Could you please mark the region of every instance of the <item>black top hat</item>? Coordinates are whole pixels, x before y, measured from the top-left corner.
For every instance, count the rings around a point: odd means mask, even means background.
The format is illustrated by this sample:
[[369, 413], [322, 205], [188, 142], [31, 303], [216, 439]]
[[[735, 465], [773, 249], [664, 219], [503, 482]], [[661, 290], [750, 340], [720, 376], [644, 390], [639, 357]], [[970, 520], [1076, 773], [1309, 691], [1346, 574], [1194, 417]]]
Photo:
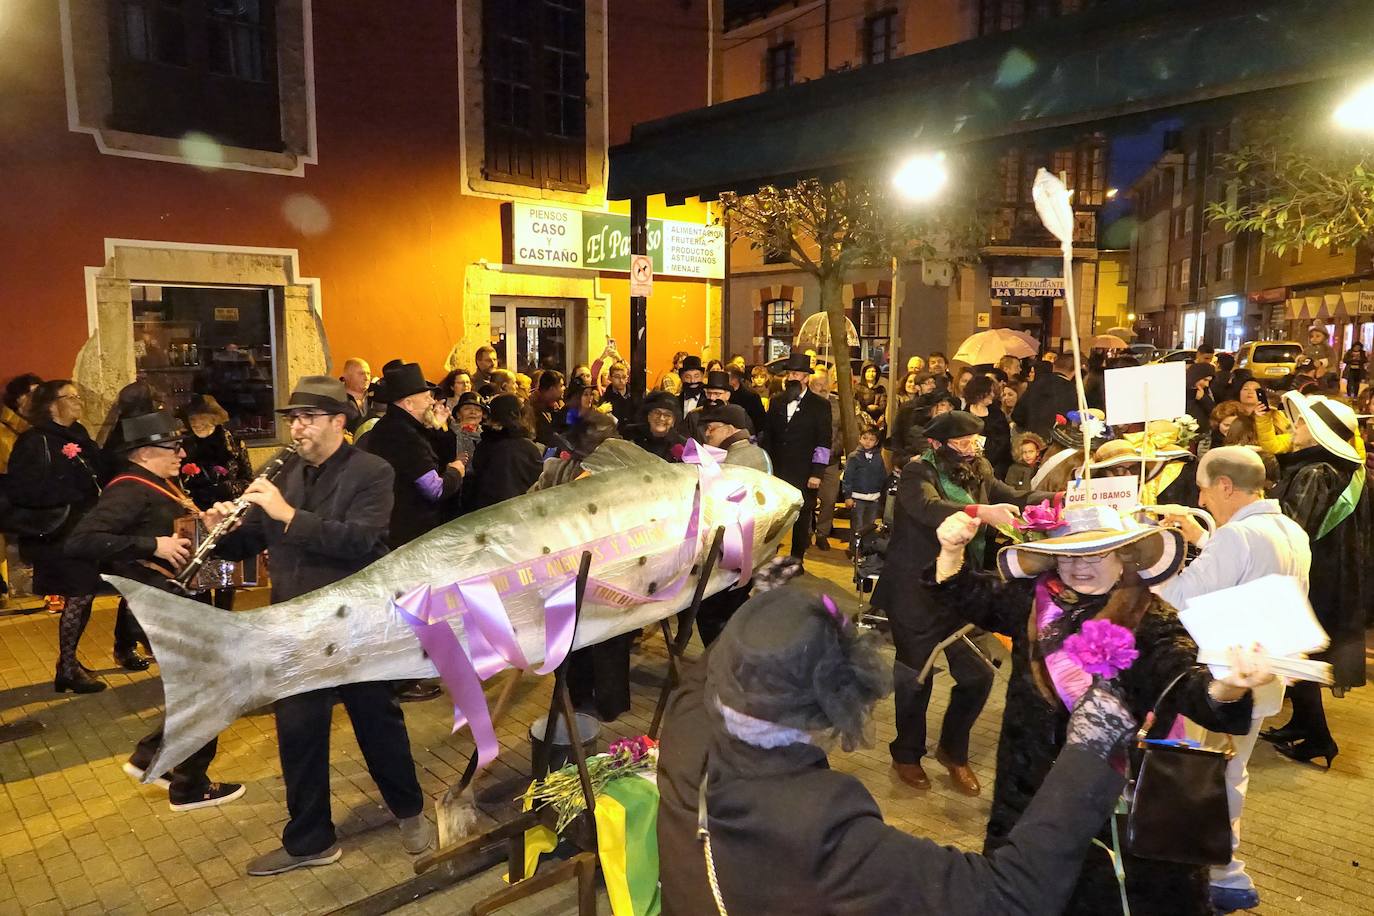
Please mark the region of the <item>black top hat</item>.
[[310, 408], [330, 413], [346, 413], [350, 410], [345, 385], [338, 379], [328, 376], [305, 376], [300, 379], [285, 406], [277, 409], [276, 413], [284, 413], [303, 408]]
[[120, 451], [126, 453], [138, 448], [149, 446], [163, 446], [179, 442], [185, 438], [185, 431], [181, 424], [170, 412], [158, 411], [124, 419], [121, 423], [121, 432], [124, 440], [118, 447]]
[[970, 413], [956, 409], [940, 415], [931, 420], [923, 429], [927, 438], [941, 442], [947, 442], [951, 439], [982, 433], [984, 426], [983, 420]]
[[726, 390], [730, 390], [730, 377], [728, 373], [724, 371], [712, 371], [707, 374], [707, 379], [705, 385], [705, 389]]
[[804, 352], [793, 352], [788, 355], [783, 371], [790, 372], [802, 372], [811, 373], [813, 369], [811, 356]]
[[393, 403], [406, 397], [426, 391], [434, 391], [437, 387], [424, 379], [422, 370], [417, 363], [405, 363], [392, 369], [385, 370], [383, 380], [387, 400]]
[[490, 408], [486, 400], [480, 396], [477, 392], [471, 391], [465, 391], [459, 397], [453, 413], [457, 413], [462, 408], [466, 406], [477, 406], [483, 411], [484, 415], [490, 415]]
[[693, 355], [688, 355], [683, 360], [679, 372], [696, 371], [704, 371], [704, 367], [700, 357]]

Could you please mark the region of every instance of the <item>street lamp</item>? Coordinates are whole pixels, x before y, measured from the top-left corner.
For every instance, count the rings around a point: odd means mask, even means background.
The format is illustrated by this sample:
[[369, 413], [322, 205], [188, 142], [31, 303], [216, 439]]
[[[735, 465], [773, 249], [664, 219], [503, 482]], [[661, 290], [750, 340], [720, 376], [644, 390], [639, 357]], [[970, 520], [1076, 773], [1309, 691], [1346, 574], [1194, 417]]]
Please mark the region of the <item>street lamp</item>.
[[1359, 88], [1336, 107], [1333, 113], [1333, 120], [1340, 127], [1346, 130], [1367, 133], [1374, 133], [1374, 82], [1370, 82]]
[[950, 180], [944, 153], [921, 153], [909, 157], [900, 164], [892, 177], [893, 185], [901, 195], [910, 200], [921, 202], [934, 200], [943, 190]]

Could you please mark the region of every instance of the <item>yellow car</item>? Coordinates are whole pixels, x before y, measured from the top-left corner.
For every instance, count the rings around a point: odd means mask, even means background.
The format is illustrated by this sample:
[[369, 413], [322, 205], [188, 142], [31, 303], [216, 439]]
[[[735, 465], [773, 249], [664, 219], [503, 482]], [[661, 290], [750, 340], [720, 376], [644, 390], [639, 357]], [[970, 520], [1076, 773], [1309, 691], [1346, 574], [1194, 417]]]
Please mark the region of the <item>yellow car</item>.
[[1244, 343], [1237, 352], [1236, 369], [1249, 369], [1256, 379], [1266, 382], [1280, 381], [1292, 375], [1303, 352], [1302, 344], [1292, 341], [1254, 341]]

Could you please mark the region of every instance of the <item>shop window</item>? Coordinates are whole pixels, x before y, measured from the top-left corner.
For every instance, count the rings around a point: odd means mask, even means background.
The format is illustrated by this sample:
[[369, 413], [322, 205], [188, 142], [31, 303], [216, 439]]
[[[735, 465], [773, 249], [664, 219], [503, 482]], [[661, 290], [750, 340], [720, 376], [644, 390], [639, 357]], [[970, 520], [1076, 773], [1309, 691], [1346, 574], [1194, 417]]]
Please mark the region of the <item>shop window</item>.
[[862, 360], [881, 365], [885, 355], [890, 337], [889, 322], [891, 301], [889, 296], [875, 296], [857, 297], [853, 304], [852, 319], [858, 332], [860, 347], [859, 355]]
[[212, 395], [229, 415], [228, 429], [246, 440], [273, 439], [276, 435], [274, 404], [277, 373], [274, 342], [276, 338], [274, 301], [280, 296], [275, 288], [195, 287], [136, 285], [131, 286], [135, 360], [138, 374], [149, 381], [169, 408], [179, 413], [197, 395]]
[[483, 7], [484, 37], [483, 60], [485, 95], [485, 177], [528, 186], [575, 191], [586, 191], [586, 21], [584, 0], [486, 0]]
[[766, 53], [766, 89], [770, 91], [779, 89], [792, 85], [795, 80], [796, 47], [794, 43], [789, 42], [768, 49]]
[[784, 358], [790, 354], [795, 333], [795, 323], [796, 315], [794, 301], [790, 299], [778, 298], [765, 301], [763, 305], [765, 316], [765, 360], [770, 362], [776, 359]]
[[897, 19], [895, 10], [887, 10], [865, 18], [863, 37], [864, 47], [864, 62], [869, 65], [883, 63], [896, 57]]
[[277, 68], [275, 0], [110, 0], [110, 33], [111, 127], [129, 132], [176, 138], [198, 131], [229, 145], [272, 151], [283, 150]]

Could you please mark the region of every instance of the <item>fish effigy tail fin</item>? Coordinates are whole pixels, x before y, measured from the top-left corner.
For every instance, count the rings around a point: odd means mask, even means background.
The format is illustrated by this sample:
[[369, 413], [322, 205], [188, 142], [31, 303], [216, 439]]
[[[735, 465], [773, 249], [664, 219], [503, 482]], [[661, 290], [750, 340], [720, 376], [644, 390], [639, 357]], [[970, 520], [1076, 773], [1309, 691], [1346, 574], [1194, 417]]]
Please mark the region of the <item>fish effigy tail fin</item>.
[[127, 600], [131, 610], [148, 637], [162, 676], [165, 699], [164, 739], [159, 752], [145, 771], [144, 783], [160, 777], [209, 742], [243, 713], [269, 698], [254, 702], [264, 681], [260, 667], [266, 656], [264, 635], [247, 614], [237, 614], [127, 578], [105, 576]]

